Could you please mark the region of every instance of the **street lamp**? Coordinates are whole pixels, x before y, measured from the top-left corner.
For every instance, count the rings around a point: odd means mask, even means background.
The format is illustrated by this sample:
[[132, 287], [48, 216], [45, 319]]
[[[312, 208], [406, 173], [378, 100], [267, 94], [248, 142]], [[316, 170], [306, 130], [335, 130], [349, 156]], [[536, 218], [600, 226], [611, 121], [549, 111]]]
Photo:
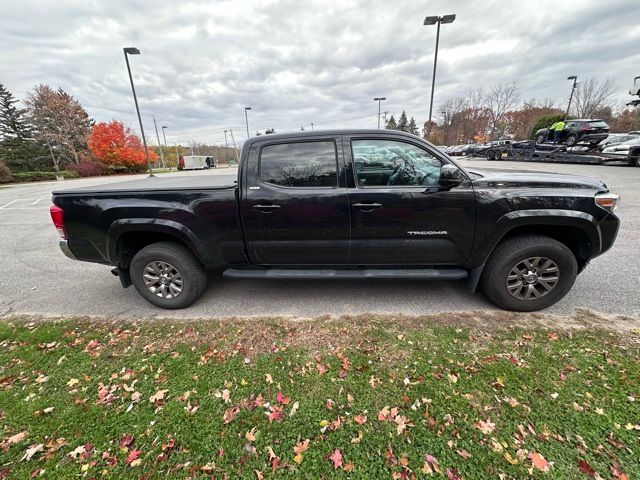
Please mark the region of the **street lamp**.
[[571, 92], [566, 112], [564, 118], [566, 120], [568, 116], [572, 100], [573, 95], [576, 88], [577, 82], [577, 75], [567, 76], [567, 80], [573, 80], [573, 83]]
[[128, 58], [128, 55], [139, 55], [140, 53], [139, 49], [132, 47], [125, 47], [123, 49], [127, 68], [132, 90], [137, 114], [139, 122], [143, 143], [150, 177], [154, 177], [152, 169], [147, 145], [142, 121], [139, 108], [135, 89]]
[[437, 26], [437, 31], [435, 49], [431, 92], [428, 125], [428, 135], [431, 131], [431, 126], [433, 103], [435, 84], [437, 60], [439, 40], [440, 28], [440, 24], [447, 24], [451, 23], [455, 20], [456, 16], [455, 14], [440, 16], [427, 16], [422, 25], [428, 26], [436, 24]]
[[377, 128], [380, 129], [380, 123], [381, 105], [381, 101], [386, 100], [386, 97], [375, 97], [374, 100], [378, 102], [378, 117]]
[[[166, 139], [165, 130], [165, 129], [169, 128], [166, 126], [162, 126], [161, 128], [162, 130], [165, 147], [165, 149], [168, 153], [168, 148]], [[170, 167], [169, 167], [170, 169], [172, 168]], [[178, 159], [177, 160], [178, 162]]]
[[250, 108], [252, 107], [246, 107], [244, 108], [246, 125], [247, 138], [249, 138], [250, 134], [249, 136], [248, 116], [247, 111], [252, 109]]

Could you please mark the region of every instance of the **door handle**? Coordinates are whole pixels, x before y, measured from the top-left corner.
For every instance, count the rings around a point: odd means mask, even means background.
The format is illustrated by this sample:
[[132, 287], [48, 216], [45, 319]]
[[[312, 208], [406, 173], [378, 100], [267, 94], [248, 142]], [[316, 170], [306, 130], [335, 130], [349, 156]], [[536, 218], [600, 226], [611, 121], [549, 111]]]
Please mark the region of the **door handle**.
[[254, 209], [264, 213], [269, 213], [279, 209], [281, 205], [263, 205], [257, 204], [259, 205], [254, 205]]
[[360, 210], [364, 212], [368, 212], [382, 207], [382, 204], [378, 203], [356, 203], [352, 205], [353, 207]]

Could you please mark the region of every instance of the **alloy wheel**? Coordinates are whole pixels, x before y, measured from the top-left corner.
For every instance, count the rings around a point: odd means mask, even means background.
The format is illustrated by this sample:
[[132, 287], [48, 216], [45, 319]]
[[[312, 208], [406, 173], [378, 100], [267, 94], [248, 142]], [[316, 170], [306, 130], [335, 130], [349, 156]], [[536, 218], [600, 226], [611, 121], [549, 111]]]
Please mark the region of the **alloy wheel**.
[[146, 264], [143, 274], [143, 278], [146, 286], [150, 292], [159, 297], [167, 299], [172, 299], [177, 297], [183, 292], [183, 281], [180, 272], [172, 265], [166, 262], [158, 261], [154, 261]]
[[555, 262], [545, 257], [531, 257], [520, 261], [510, 269], [506, 279], [506, 286], [507, 290], [512, 296], [521, 300], [534, 300], [542, 297], [548, 294], [557, 286], [560, 276], [559, 268]]

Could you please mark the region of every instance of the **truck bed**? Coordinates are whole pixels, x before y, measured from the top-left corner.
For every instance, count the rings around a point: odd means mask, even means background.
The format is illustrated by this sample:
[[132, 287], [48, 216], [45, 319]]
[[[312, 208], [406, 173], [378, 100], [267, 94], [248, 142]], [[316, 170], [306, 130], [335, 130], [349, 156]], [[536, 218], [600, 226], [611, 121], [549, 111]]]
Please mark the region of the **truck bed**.
[[96, 185], [66, 190], [53, 191], [53, 195], [66, 194], [92, 194], [126, 192], [147, 192], [156, 191], [222, 189], [234, 188], [236, 185], [236, 173], [230, 173], [227, 175], [198, 175], [172, 176], [170, 177], [162, 175], [157, 177], [137, 179], [100, 185]]

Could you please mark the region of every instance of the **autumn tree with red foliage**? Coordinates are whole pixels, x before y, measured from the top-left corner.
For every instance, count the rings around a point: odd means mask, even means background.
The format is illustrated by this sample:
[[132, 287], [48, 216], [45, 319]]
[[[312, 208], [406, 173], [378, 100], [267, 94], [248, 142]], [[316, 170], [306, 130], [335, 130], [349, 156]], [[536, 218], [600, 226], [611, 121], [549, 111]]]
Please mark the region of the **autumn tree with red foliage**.
[[[104, 122], [95, 124], [92, 129], [88, 142], [88, 146], [93, 155], [101, 162], [107, 166], [118, 168], [125, 168], [131, 171], [140, 171], [145, 169], [146, 165], [146, 158], [144, 148], [140, 138], [121, 122], [114, 120], [108, 123]], [[156, 153], [150, 150], [149, 155], [152, 162], [156, 161]]]

